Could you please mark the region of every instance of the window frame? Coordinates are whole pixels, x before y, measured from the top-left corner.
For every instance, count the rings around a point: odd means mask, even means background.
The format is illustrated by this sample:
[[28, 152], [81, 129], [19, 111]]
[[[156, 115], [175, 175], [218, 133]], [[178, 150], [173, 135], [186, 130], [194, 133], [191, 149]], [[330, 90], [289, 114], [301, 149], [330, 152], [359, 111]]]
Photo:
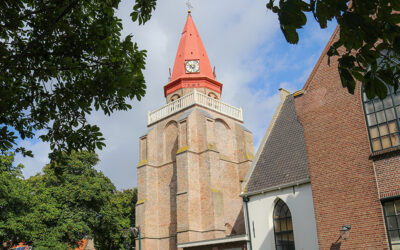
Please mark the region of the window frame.
[[[398, 135], [400, 140], [400, 103], [396, 104], [395, 100], [395, 96], [400, 96], [400, 88], [395, 92], [393, 86], [388, 86], [389, 92], [386, 98], [382, 100], [376, 97], [371, 100], [367, 98], [363, 86], [361, 96], [362, 94], [362, 102], [365, 119], [366, 122], [370, 146], [372, 153], [377, 153], [386, 150], [394, 148], [400, 148], [400, 143], [394, 146], [390, 135]], [[388, 119], [386, 110], [391, 110], [389, 109], [393, 109], [395, 119], [389, 121]], [[388, 135], [390, 142], [390, 147], [385, 148], [383, 142], [382, 138]], [[373, 140], [377, 140], [375, 139], [379, 139], [380, 146], [380, 150], [375, 150], [373, 144]], [[375, 115], [375, 124], [370, 126], [368, 116], [370, 115]], [[391, 133], [389, 125], [392, 121], [395, 123], [397, 131]], [[381, 136], [380, 126], [386, 125], [387, 129], [387, 134]], [[386, 107], [384, 101], [387, 98], [391, 98], [392, 107]], [[379, 122], [377, 115], [379, 112], [383, 112], [384, 118], [384, 122]], [[377, 131], [377, 136], [372, 139], [371, 132], [371, 128], [376, 127]], [[373, 111], [368, 113], [367, 110], [367, 104], [372, 104]], [[382, 106], [382, 108], [378, 110], [376, 107], [376, 101], [379, 101]]]
[[[272, 216], [273, 218], [274, 239], [275, 247], [275, 249], [278, 250], [278, 247], [282, 247], [282, 249], [296, 250], [295, 249], [295, 242], [294, 237], [293, 222], [291, 213], [290, 209], [286, 203], [281, 199], [278, 199], [275, 204]], [[285, 219], [286, 221], [286, 230], [277, 232], [275, 225], [275, 221], [280, 221]], [[278, 235], [287, 235], [287, 244], [278, 244]], [[280, 203], [283, 204], [279, 209], [280, 209], [279, 217], [275, 219], [275, 213], [277, 208]], [[289, 216], [281, 217], [281, 213], [283, 209], [283, 206], [286, 206], [287, 210], [286, 215], [289, 214]], [[287, 219], [289, 219], [290, 217], [291, 230], [287, 230], [288, 226], [288, 222]], [[293, 238], [292, 245], [289, 240], [289, 236], [290, 232], [292, 234]]]
[[[393, 244], [392, 244], [390, 232], [395, 231], [397, 231], [400, 238], [400, 208], [397, 214], [396, 212], [394, 215], [387, 215], [386, 209], [385, 207], [385, 203], [393, 202], [393, 206], [395, 207], [395, 201], [399, 201], [400, 204], [400, 196], [394, 196], [396, 197], [391, 197], [384, 199], [381, 200], [382, 206], [383, 211], [384, 215], [385, 226], [388, 239], [389, 247], [392, 250], [393, 248]], [[388, 217], [395, 217], [397, 228], [395, 229], [389, 229]], [[399, 246], [400, 246], [400, 241], [394, 245]]]

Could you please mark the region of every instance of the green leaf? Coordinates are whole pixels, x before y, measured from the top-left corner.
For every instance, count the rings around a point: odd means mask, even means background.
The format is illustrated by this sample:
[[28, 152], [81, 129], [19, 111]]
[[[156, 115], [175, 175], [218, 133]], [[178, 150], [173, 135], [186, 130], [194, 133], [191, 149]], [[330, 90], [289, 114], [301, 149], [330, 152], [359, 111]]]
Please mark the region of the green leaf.
[[364, 77], [363, 74], [360, 73], [360, 72], [353, 70], [351, 72], [352, 76], [360, 82], [362, 83], [364, 81]]
[[399, 24], [400, 22], [400, 14], [393, 13], [392, 15], [391, 13], [391, 18], [390, 18], [393, 23], [395, 24]]
[[281, 26], [281, 30], [282, 30], [287, 41], [292, 44], [297, 44], [299, 40], [299, 37], [297, 32], [295, 28], [286, 26], [284, 27]]
[[137, 21], [139, 13], [135, 11], [130, 14], [133, 22]]
[[349, 93], [354, 94], [355, 87], [356, 83], [355, 83], [354, 79], [348, 70], [339, 66], [339, 73], [341, 78], [342, 86], [347, 88], [349, 92]]

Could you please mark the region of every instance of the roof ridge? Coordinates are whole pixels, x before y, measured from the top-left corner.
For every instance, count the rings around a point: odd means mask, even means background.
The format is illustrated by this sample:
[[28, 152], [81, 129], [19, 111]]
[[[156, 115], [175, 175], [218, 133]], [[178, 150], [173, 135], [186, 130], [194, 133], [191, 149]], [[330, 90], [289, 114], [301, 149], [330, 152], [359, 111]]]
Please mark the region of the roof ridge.
[[250, 179], [254, 171], [255, 167], [256, 164], [270, 135], [276, 123], [276, 121], [282, 111], [282, 108], [287, 99], [290, 94], [285, 97], [286, 98], [281, 98], [281, 100], [277, 108], [276, 109], [267, 129], [267, 131], [264, 136], [258, 149], [254, 159], [251, 164], [249, 169], [245, 177], [244, 182], [244, 187], [241, 194], [245, 194], [247, 190], [247, 186]]

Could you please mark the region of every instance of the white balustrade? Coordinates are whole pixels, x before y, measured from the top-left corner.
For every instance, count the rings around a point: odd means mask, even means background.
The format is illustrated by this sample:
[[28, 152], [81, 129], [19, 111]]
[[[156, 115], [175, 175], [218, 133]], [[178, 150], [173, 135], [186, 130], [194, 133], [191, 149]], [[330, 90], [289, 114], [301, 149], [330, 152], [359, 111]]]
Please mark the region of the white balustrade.
[[241, 108], [237, 108], [201, 93], [199, 93], [196, 90], [152, 112], [149, 112], [148, 117], [148, 124], [151, 124], [166, 117], [176, 113], [181, 110], [196, 104], [205, 107], [223, 114], [233, 118], [241, 121], [243, 120]]

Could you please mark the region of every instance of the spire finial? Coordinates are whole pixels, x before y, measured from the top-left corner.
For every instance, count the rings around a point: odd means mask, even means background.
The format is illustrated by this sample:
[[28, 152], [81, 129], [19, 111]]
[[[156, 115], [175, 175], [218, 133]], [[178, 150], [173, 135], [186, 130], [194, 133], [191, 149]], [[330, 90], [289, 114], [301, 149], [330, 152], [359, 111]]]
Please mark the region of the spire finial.
[[193, 7], [191, 4], [189, 0], [186, 2], [186, 6], [188, 7], [188, 14], [192, 13], [191, 12], [191, 10]]

